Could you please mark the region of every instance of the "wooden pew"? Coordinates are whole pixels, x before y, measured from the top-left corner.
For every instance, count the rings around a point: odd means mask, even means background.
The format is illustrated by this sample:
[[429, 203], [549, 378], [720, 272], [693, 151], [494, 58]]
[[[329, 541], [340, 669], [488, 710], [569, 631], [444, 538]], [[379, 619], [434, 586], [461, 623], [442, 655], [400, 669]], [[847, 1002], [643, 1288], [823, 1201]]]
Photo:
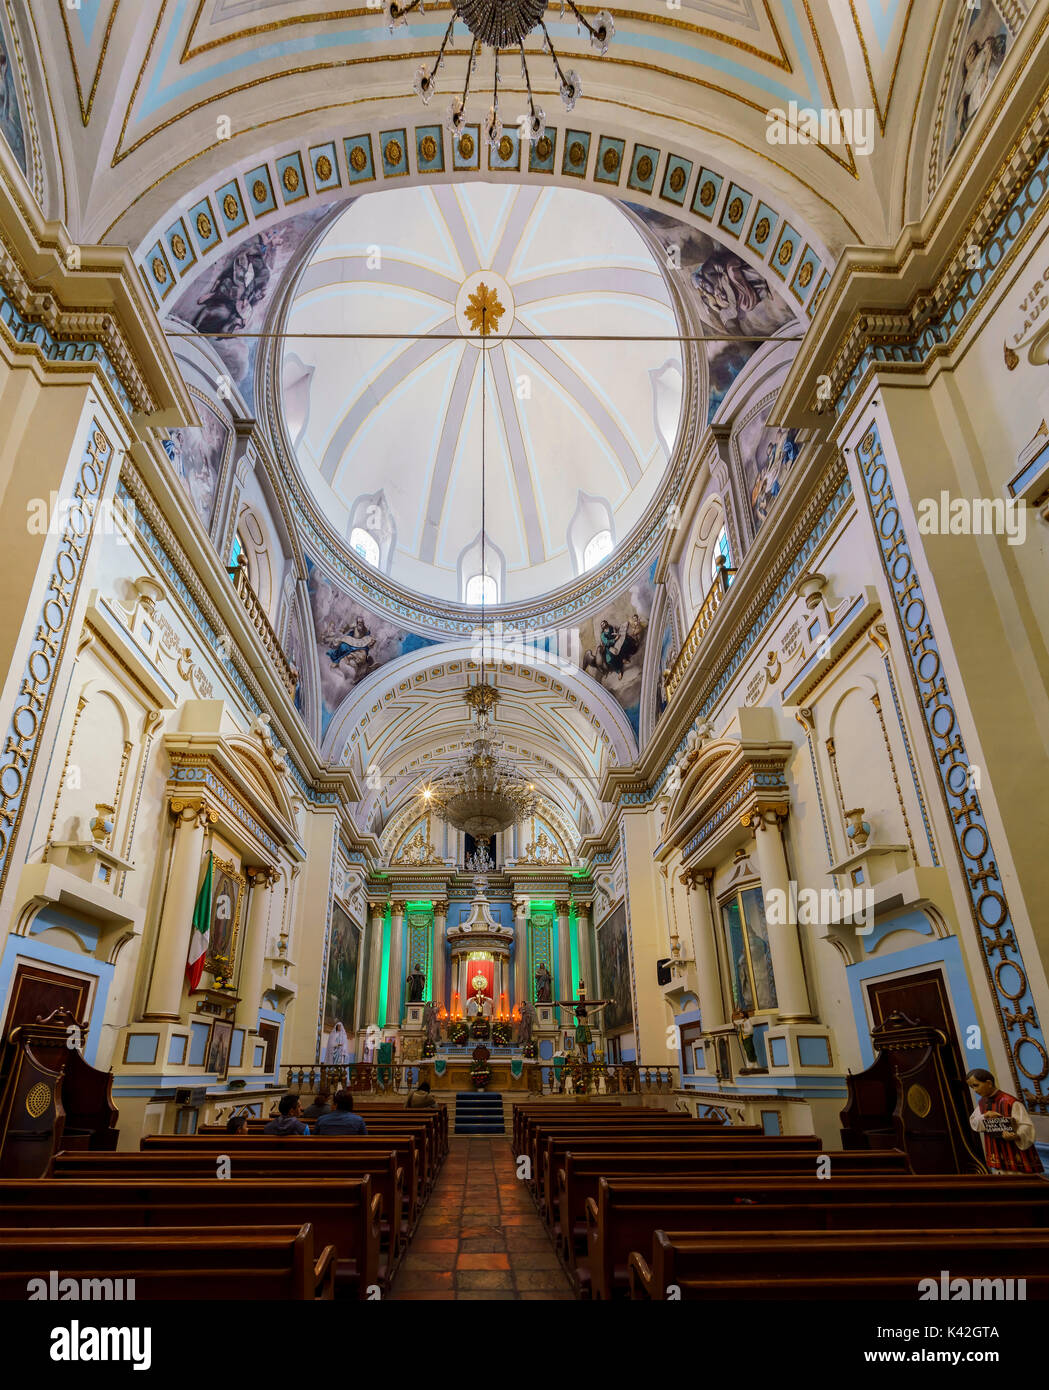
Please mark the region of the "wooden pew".
[[187, 1178], [0, 1182], [0, 1225], [9, 1226], [24, 1219], [29, 1226], [114, 1227], [141, 1229], [156, 1227], [203, 1227], [211, 1223], [245, 1228], [311, 1225], [317, 1243], [336, 1249], [336, 1288], [341, 1297], [367, 1298], [367, 1287], [382, 1284], [389, 1270], [380, 1268], [379, 1231], [381, 1199], [371, 1191], [370, 1177], [350, 1179], [288, 1180], [277, 1186], [269, 1179], [216, 1180]]
[[[599, 1178], [597, 1196], [586, 1199], [587, 1257], [576, 1262], [577, 1283], [582, 1295], [605, 1299], [628, 1294], [628, 1265], [630, 1250], [649, 1251], [656, 1229], [680, 1231], [743, 1231], [765, 1228], [844, 1229], [981, 1226], [989, 1221], [996, 1227], [1042, 1229], [1049, 1227], [1049, 1184], [1037, 1177], [990, 1184], [986, 1178], [954, 1176], [946, 1180], [935, 1177], [842, 1177], [829, 1182], [803, 1178], [753, 1181], [749, 1178], [703, 1179]], [[923, 1195], [916, 1200], [915, 1184]]]
[[912, 1229], [838, 1230], [818, 1233], [782, 1231], [750, 1232], [742, 1236], [656, 1231], [650, 1256], [634, 1250], [629, 1257], [630, 1296], [636, 1300], [665, 1300], [671, 1288], [680, 1299], [735, 1300], [819, 1298], [840, 1300], [877, 1297], [919, 1301], [921, 1280], [933, 1280], [939, 1288], [941, 1271], [948, 1271], [950, 1278], [977, 1281], [1026, 1279], [1026, 1300], [1049, 1300], [1049, 1232], [1008, 1229]]
[[[636, 1149], [685, 1148], [697, 1143], [743, 1147], [766, 1137], [758, 1127], [710, 1128], [687, 1125], [663, 1126], [633, 1125], [623, 1129], [591, 1128], [542, 1128], [535, 1134], [532, 1172], [534, 1191], [539, 1202], [549, 1204], [556, 1201], [555, 1181], [557, 1160], [568, 1146], [620, 1148], [626, 1146]], [[799, 1140], [797, 1147], [806, 1148], [820, 1142], [811, 1135]], [[788, 1136], [771, 1136], [778, 1141], [777, 1148], [794, 1147]]]
[[[391, 1122], [407, 1120], [413, 1123], [423, 1122], [428, 1126], [434, 1141], [434, 1149], [438, 1168], [448, 1152], [448, 1121], [446, 1108], [440, 1106], [433, 1109], [413, 1109], [409, 1111], [403, 1103], [356, 1107], [354, 1112], [361, 1115], [369, 1129], [369, 1134], [386, 1132]], [[249, 1116], [248, 1121], [248, 1134], [259, 1137], [272, 1116], [257, 1117]], [[197, 1134], [221, 1134], [226, 1132], [224, 1125], [201, 1125]], [[312, 1135], [316, 1135], [315, 1120], [308, 1120]]]
[[[532, 1164], [532, 1173], [538, 1175], [538, 1190], [542, 1190], [544, 1180], [542, 1155], [546, 1140], [553, 1136], [577, 1135], [581, 1137], [625, 1137], [631, 1135], [718, 1135], [728, 1132], [728, 1127], [707, 1120], [699, 1121], [683, 1115], [672, 1120], [653, 1120], [644, 1116], [635, 1116], [622, 1123], [612, 1123], [600, 1120], [579, 1122], [542, 1121], [529, 1125], [526, 1150]], [[734, 1133], [759, 1135], [763, 1132], [757, 1125], [734, 1128]]]
[[406, 1201], [410, 1195], [411, 1215], [424, 1204], [428, 1191], [422, 1168], [422, 1154], [418, 1136], [344, 1136], [334, 1139], [270, 1137], [256, 1138], [249, 1136], [148, 1136], [143, 1138], [141, 1151], [146, 1153], [229, 1154], [232, 1161], [239, 1164], [249, 1157], [277, 1157], [285, 1153], [329, 1159], [332, 1173], [338, 1174], [340, 1159], [358, 1154], [369, 1156], [394, 1152], [404, 1170]]
[[520, 1146], [515, 1152], [529, 1154], [534, 1160], [537, 1137], [541, 1133], [567, 1129], [603, 1131], [629, 1130], [637, 1125], [675, 1128], [683, 1125], [713, 1131], [726, 1127], [716, 1120], [698, 1120], [683, 1112], [662, 1111], [651, 1108], [621, 1115], [584, 1114], [532, 1115], [522, 1117], [519, 1130]]
[[307, 1224], [259, 1228], [249, 1232], [239, 1226], [158, 1228], [147, 1230], [0, 1228], [0, 1299], [26, 1302], [28, 1281], [38, 1277], [48, 1282], [52, 1269], [62, 1278], [135, 1280], [134, 1301], [169, 1300], [225, 1301], [230, 1299], [288, 1301], [333, 1298], [335, 1251], [325, 1246], [316, 1257], [313, 1229]]
[[[409, 1212], [405, 1194], [404, 1171], [395, 1152], [388, 1151], [371, 1155], [348, 1155], [333, 1162], [305, 1155], [281, 1154], [259, 1158], [232, 1154], [230, 1178], [221, 1180], [236, 1182], [246, 1179], [280, 1181], [307, 1179], [317, 1180], [370, 1177], [372, 1194], [381, 1198], [380, 1248], [390, 1265], [398, 1263], [417, 1220], [415, 1212]], [[109, 1155], [107, 1161], [95, 1162], [96, 1156], [62, 1152], [53, 1159], [49, 1176], [64, 1181], [70, 1180], [143, 1181], [178, 1178], [216, 1181], [216, 1154], [120, 1153]]]
[[[774, 1182], [781, 1176], [794, 1174], [811, 1179], [817, 1179], [817, 1159], [825, 1155], [831, 1159], [835, 1183], [851, 1173], [909, 1174], [907, 1155], [900, 1150], [868, 1151], [838, 1151], [818, 1150], [772, 1151], [749, 1150], [742, 1148], [721, 1147], [698, 1152], [695, 1147], [675, 1152], [668, 1147], [655, 1151], [632, 1151], [624, 1148], [565, 1152], [557, 1170], [557, 1202], [549, 1208], [548, 1222], [556, 1240], [567, 1242], [568, 1227], [561, 1228], [561, 1212], [582, 1213], [583, 1228], [572, 1235], [585, 1237], [585, 1205], [587, 1197], [596, 1196], [601, 1177], [633, 1176], [640, 1178], [658, 1176], [699, 1177], [763, 1176]], [[574, 1254], [574, 1242], [565, 1252], [570, 1259]]]

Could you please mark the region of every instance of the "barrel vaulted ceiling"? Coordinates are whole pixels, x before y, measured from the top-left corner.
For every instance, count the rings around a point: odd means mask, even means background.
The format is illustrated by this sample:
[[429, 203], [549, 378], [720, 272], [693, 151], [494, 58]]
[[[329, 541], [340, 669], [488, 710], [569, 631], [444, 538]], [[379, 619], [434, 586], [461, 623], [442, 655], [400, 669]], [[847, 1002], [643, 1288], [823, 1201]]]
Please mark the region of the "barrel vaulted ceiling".
[[[25, 42], [39, 46], [61, 152], [62, 205], [54, 208], [82, 240], [112, 240], [135, 246], [182, 194], [251, 155], [265, 156], [290, 140], [320, 141], [426, 117], [439, 124], [465, 58], [462, 40], [448, 60], [437, 99], [425, 109], [410, 90], [415, 67], [435, 52], [451, 13], [448, 5], [431, 6], [391, 36], [378, 9], [281, 0], [82, 0], [77, 9], [45, 0], [22, 0]], [[527, 45], [536, 93], [553, 125], [593, 133], [592, 161], [602, 133], [625, 142], [625, 167], [635, 144], [707, 158], [760, 186], [808, 224], [833, 256], [847, 243], [891, 240], [901, 219], [917, 107], [938, 25], [949, 0], [683, 0], [633, 0], [628, 9], [615, 7], [616, 36], [606, 57], [598, 58], [552, 4], [548, 13], [553, 40], [582, 78], [583, 96], [571, 118], [563, 116], [547, 58], [534, 38]], [[872, 155], [850, 145], [775, 146], [767, 141], [767, 111], [791, 103], [820, 108], [874, 108], [877, 129]], [[505, 113], [524, 98], [516, 63], [505, 63], [502, 77]], [[484, 115], [488, 56], [480, 63], [472, 114]]]

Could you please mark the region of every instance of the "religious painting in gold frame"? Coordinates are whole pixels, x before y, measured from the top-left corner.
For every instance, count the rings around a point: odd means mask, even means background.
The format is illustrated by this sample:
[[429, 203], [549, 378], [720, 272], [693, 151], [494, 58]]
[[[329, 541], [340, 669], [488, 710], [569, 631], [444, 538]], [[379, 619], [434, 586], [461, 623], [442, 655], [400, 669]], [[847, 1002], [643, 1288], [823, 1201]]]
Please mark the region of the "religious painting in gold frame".
[[214, 861], [214, 872], [209, 923], [209, 938], [205, 969], [224, 985], [232, 979], [240, 926], [246, 878], [237, 868], [233, 861], [224, 861], [216, 857]]
[[214, 1072], [219, 1080], [224, 1079], [228, 1072], [233, 1029], [233, 1021], [216, 1019], [212, 1023], [209, 1038], [205, 1068], [205, 1072]]

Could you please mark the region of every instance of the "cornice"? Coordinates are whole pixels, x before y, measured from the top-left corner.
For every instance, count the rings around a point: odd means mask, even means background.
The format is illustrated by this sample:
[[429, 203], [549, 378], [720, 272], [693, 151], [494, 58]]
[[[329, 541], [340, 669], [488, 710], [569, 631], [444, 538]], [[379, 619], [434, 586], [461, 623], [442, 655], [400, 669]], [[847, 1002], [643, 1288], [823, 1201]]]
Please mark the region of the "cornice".
[[155, 424], [197, 420], [184, 384], [131, 255], [125, 248], [76, 245], [61, 222], [46, 221], [34, 199], [24, 197], [24, 181], [5, 144], [0, 155], [0, 302], [6, 301], [0, 320], [20, 351], [33, 352], [49, 372], [64, 373], [98, 367], [124, 414], [150, 417]]

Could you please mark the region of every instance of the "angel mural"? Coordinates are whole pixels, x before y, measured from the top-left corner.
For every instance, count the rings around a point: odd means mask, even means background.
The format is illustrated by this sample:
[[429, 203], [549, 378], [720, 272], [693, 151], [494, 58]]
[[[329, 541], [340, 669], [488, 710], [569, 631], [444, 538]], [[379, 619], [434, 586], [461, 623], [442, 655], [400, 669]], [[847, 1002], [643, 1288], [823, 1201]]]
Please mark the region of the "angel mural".
[[205, 527], [210, 527], [213, 514], [223, 460], [229, 435], [228, 429], [218, 414], [198, 398], [196, 404], [202, 423], [202, 428], [180, 427], [170, 430], [161, 444], [181, 482], [190, 496], [193, 506]]
[[779, 493], [783, 479], [799, 453], [795, 431], [781, 432], [778, 439], [770, 440], [765, 447], [765, 460], [758, 463], [758, 473], [751, 490], [751, 506], [756, 526], [760, 526], [766, 517], [773, 501]]
[[629, 589], [610, 600], [603, 613], [583, 622], [580, 628], [581, 669], [599, 682], [623, 707], [637, 735], [640, 725], [640, 698], [647, 629], [653, 601], [653, 567], [637, 577]]
[[335, 711], [349, 692], [370, 674], [390, 660], [433, 644], [431, 640], [406, 631], [390, 621], [364, 609], [355, 596], [327, 582], [313, 561], [307, 557], [310, 601], [315, 625], [321, 701], [322, 732], [326, 730]]

